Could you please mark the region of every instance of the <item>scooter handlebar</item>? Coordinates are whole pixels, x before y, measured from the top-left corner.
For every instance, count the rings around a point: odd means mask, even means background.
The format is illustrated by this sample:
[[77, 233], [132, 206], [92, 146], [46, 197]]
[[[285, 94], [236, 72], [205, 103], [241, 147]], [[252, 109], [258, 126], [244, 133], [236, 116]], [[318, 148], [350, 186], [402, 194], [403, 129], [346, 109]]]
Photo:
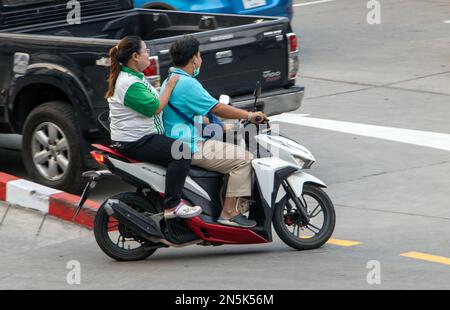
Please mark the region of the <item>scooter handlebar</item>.
[[[269, 124], [269, 119], [268, 119], [265, 121], [261, 123], [262, 119], [262, 117], [261, 116], [257, 116], [255, 119], [256, 125]], [[251, 122], [247, 120], [246, 120], [242, 122], [242, 124], [244, 128], [248, 126], [248, 125], [252, 123], [253, 122]]]

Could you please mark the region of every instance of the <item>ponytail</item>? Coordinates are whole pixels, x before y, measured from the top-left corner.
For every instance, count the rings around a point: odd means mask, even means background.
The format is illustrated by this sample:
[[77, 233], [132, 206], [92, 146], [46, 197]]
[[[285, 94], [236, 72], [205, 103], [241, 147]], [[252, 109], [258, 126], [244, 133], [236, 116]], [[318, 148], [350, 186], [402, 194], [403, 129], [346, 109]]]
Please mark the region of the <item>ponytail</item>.
[[108, 80], [108, 90], [105, 96], [106, 100], [110, 97], [114, 96], [116, 82], [121, 71], [123, 65], [127, 63], [134, 53], [140, 53], [142, 39], [137, 36], [127, 36], [122, 39], [119, 44], [109, 50], [110, 64], [110, 70]]
[[113, 96], [115, 91], [115, 86], [116, 82], [121, 70], [121, 66], [117, 58], [119, 50], [118, 46], [114, 46], [116, 47], [111, 48], [109, 52], [110, 62], [111, 62], [110, 66], [110, 70], [108, 80], [108, 90], [105, 97], [106, 99]]

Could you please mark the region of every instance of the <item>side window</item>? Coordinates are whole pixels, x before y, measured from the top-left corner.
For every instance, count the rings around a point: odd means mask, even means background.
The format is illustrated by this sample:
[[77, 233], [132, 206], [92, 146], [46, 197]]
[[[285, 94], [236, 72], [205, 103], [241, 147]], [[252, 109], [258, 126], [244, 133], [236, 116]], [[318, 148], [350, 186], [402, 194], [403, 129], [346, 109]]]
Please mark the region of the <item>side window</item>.
[[[28, 19], [25, 17], [29, 14], [36, 13], [38, 8], [45, 7], [56, 7], [56, 5], [66, 3], [67, 0], [0, 0], [0, 29], [15, 26], [20, 26], [24, 25], [29, 24], [32, 19]], [[13, 19], [14, 22], [8, 23], [8, 17], [12, 14], [16, 15], [16, 14], [20, 15], [20, 19]]]
[[55, 4], [63, 2], [64, 1], [58, 0], [0, 0], [0, 4], [1, 6], [6, 8], [9, 7], [15, 7], [29, 5], [41, 4], [46, 3], [49, 5]]
[[33, 4], [43, 2], [50, 2], [47, 0], [2, 0], [2, 6], [18, 6], [22, 5]]

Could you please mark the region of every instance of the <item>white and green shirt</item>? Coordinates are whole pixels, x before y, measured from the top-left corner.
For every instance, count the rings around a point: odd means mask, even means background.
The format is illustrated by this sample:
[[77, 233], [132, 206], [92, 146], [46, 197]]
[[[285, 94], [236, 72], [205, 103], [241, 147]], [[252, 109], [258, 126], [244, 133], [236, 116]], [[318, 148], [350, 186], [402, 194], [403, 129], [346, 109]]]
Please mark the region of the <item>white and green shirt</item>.
[[159, 95], [156, 89], [151, 86], [146, 80], [144, 74], [135, 71], [129, 68], [124, 66], [121, 71], [116, 82], [114, 95], [108, 99], [110, 111], [110, 118], [111, 140], [121, 142], [134, 142], [149, 134], [164, 134], [164, 129], [162, 121], [162, 114], [154, 115], [160, 104], [158, 99]]

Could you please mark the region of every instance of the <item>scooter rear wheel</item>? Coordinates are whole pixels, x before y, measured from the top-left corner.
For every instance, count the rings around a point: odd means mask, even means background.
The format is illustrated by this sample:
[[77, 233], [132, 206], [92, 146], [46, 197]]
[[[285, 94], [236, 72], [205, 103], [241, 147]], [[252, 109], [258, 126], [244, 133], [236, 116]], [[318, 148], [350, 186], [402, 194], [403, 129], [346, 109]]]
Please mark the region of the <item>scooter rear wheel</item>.
[[315, 185], [305, 184], [301, 200], [306, 206], [306, 211], [311, 218], [311, 223], [306, 223], [297, 208], [294, 202], [288, 197], [275, 206], [273, 221], [274, 228], [280, 238], [284, 242], [291, 247], [298, 250], [309, 250], [319, 248], [329, 240], [334, 230], [336, 217], [334, 207], [332, 202], [328, 195], [319, 187]]
[[[94, 223], [94, 233], [97, 243], [104, 253], [110, 257], [118, 261], [136, 261], [145, 259], [154, 253], [156, 249], [148, 248], [154, 244], [135, 235], [114, 218], [108, 215], [104, 207], [105, 201], [97, 212]], [[137, 193], [120, 193], [109, 198], [116, 199], [121, 201], [130, 206], [138, 212], [157, 213], [155, 208], [148, 199]], [[130, 242], [126, 248], [125, 242]]]

